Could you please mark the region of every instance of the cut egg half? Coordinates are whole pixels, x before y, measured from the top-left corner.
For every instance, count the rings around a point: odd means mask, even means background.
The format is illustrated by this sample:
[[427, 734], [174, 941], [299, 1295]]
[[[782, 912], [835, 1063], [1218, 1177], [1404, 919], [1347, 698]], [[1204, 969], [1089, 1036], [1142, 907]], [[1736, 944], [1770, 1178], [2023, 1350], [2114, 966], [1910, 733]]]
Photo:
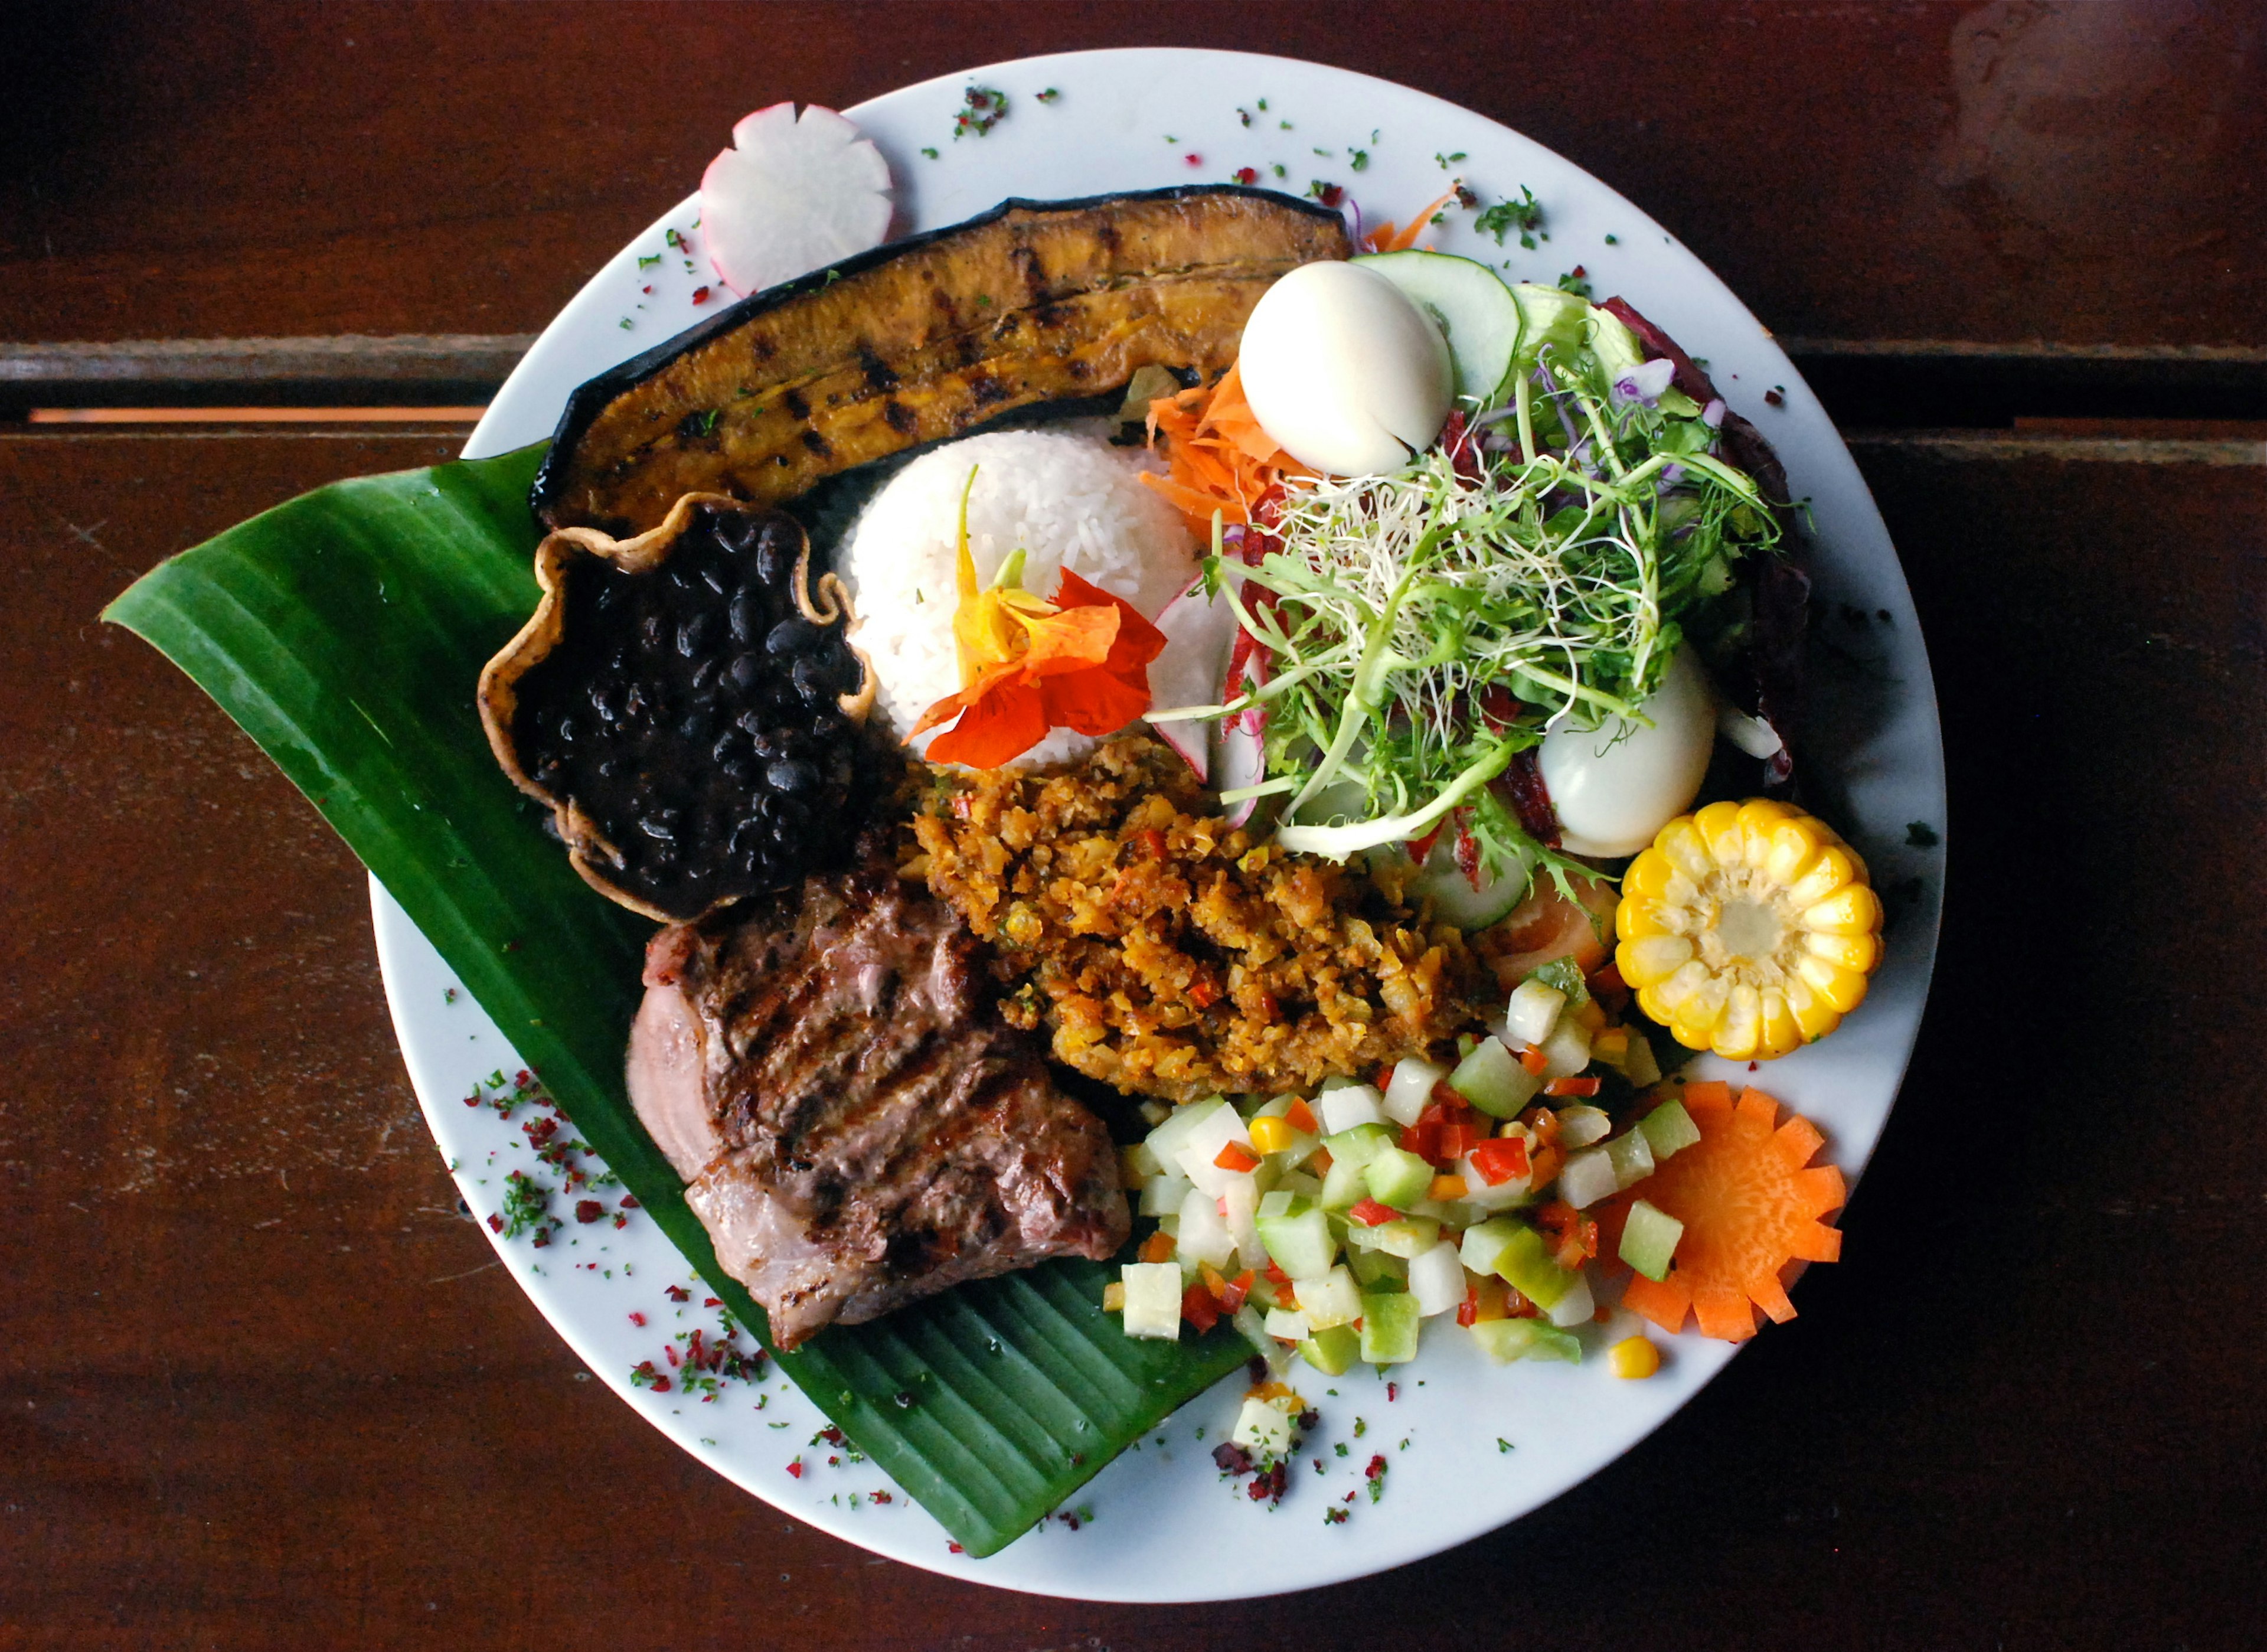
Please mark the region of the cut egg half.
[[1237, 366], [1252, 415], [1269, 436], [1303, 466], [1339, 476], [1376, 474], [1398, 469], [1437, 438], [1451, 407], [1455, 376], [1449, 349], [1437, 326], [1396, 284], [1370, 269], [1339, 261], [1306, 264], [1283, 275], [1259, 297], [1242, 334]]

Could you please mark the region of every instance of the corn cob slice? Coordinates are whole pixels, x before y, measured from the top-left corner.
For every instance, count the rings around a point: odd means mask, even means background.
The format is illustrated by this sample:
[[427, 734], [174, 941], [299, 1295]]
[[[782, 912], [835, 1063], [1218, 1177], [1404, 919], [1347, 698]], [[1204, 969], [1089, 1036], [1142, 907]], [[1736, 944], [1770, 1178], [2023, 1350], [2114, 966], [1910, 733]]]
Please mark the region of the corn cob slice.
[[1881, 955], [1882, 910], [1862, 861], [1823, 821], [1771, 799], [1720, 803], [1670, 821], [1628, 867], [1616, 916], [1618, 970], [1645, 1012], [1688, 1047], [1741, 1061], [1774, 1058], [1827, 1035], [1862, 1001]]

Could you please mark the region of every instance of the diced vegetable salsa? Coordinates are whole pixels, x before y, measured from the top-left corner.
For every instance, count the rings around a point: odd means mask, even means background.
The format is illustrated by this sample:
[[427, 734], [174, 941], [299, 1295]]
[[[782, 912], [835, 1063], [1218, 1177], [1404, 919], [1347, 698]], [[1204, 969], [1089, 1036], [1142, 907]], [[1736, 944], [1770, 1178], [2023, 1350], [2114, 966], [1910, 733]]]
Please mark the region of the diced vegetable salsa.
[[[1141, 1214], [1157, 1223], [1106, 1302], [1131, 1334], [1168, 1338], [1233, 1319], [1280, 1373], [1295, 1359], [1331, 1377], [1361, 1361], [1382, 1366], [1413, 1359], [1428, 1325], [1467, 1330], [1493, 1360], [1580, 1361], [1576, 1329], [1600, 1318], [1598, 1289], [1633, 1276], [1656, 1289], [1676, 1279], [1691, 1222], [1644, 1197], [1663, 1165], [1708, 1139], [1701, 1121], [1733, 1117], [1726, 1086], [1665, 1081], [1642, 1032], [1615, 1022], [1564, 964], [1532, 975], [1511, 994], [1496, 1035], [1469, 1041], [1447, 1061], [1410, 1057], [1361, 1083], [1335, 1084], [1311, 1097], [1217, 1097], [1174, 1109], [1123, 1160]], [[1288, 1425], [1278, 1410], [1252, 1402], [1237, 1429], [1261, 1450]], [[1613, 1349], [1616, 1375], [1649, 1376], [1660, 1356], [1625, 1340]], [[1698, 1256], [1737, 1249], [1742, 1236], [1702, 1231]], [[1696, 1206], [1689, 1176], [1677, 1185], [1684, 1208], [1736, 1209], [1735, 1202]], [[1785, 1297], [1759, 1284], [1755, 1297], [1768, 1305]]]

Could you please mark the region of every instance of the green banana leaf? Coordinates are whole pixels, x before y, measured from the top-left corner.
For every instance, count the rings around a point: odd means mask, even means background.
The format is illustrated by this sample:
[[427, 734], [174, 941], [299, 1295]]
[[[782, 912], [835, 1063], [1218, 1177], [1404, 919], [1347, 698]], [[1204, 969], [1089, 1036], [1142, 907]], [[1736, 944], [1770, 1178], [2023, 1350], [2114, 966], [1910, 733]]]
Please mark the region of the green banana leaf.
[[[301, 789], [407, 912], [610, 1167], [741, 1320], [763, 1335], [762, 1311], [722, 1269], [675, 1174], [638, 1123], [623, 1087], [622, 1054], [639, 997], [642, 948], [653, 926], [591, 892], [493, 760], [473, 706], [479, 669], [514, 634], [539, 599], [531, 562], [539, 534], [526, 503], [540, 446], [493, 459], [343, 481], [292, 500], [164, 563], [120, 597], [104, 615], [150, 642], [205, 689]], [[783, 1371], [973, 1555], [990, 1554], [1027, 1531], [1119, 1450], [1247, 1357], [1251, 1348], [1224, 1325], [1200, 1341], [1129, 1340], [1099, 1307], [1106, 1267], [1059, 1261], [913, 1304], [873, 1325], [832, 1327], [778, 1361]]]

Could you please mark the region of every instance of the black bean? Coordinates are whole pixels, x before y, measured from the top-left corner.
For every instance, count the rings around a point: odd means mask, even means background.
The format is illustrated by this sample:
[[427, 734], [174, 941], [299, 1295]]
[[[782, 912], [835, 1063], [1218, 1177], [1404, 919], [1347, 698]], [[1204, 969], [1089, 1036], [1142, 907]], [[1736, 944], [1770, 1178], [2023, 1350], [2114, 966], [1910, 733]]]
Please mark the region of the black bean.
[[638, 631], [638, 640], [641, 649], [647, 653], [658, 652], [664, 645], [664, 624], [661, 613], [649, 611], [642, 620]]
[[766, 521], [758, 547], [758, 566], [760, 577], [768, 584], [776, 588], [783, 585], [791, 573], [801, 553], [800, 536], [789, 526], [775, 519]]
[[703, 584], [707, 585], [712, 593], [720, 596], [724, 595], [727, 582], [723, 572], [712, 562], [704, 562], [699, 569], [700, 576]]
[[804, 653], [813, 649], [824, 635], [819, 628], [799, 615], [781, 620], [769, 631], [765, 641], [766, 652], [775, 657]]
[[737, 729], [729, 729], [715, 740], [712, 751], [713, 760], [721, 765], [747, 753], [749, 747], [748, 738]]
[[759, 737], [765, 731], [764, 721], [759, 713], [752, 709], [740, 713], [734, 720], [735, 725], [752, 737]]
[[818, 770], [808, 763], [794, 759], [780, 759], [769, 763], [764, 771], [767, 782], [778, 791], [790, 793], [815, 790], [819, 785], [821, 779]]
[[559, 719], [556, 729], [556, 737], [561, 744], [573, 744], [576, 735], [576, 726], [573, 718], [563, 716]]
[[800, 717], [803, 711], [803, 702], [791, 680], [775, 680], [768, 686], [761, 702], [774, 718], [783, 716]]
[[700, 653], [707, 644], [710, 630], [710, 615], [706, 613], [696, 613], [678, 626], [676, 639], [677, 650], [681, 657], [691, 659]]
[[751, 816], [741, 820], [733, 827], [729, 842], [730, 852], [736, 856], [746, 856], [763, 844], [766, 837], [766, 825], [759, 817]]
[[639, 828], [649, 837], [664, 843], [673, 841], [675, 834], [668, 824], [652, 814], [640, 819], [638, 822]]
[[743, 645], [752, 642], [761, 628], [764, 617], [764, 609], [760, 591], [753, 585], [745, 585], [732, 596], [729, 607], [730, 626], [733, 641]]
[[723, 763], [719, 771], [743, 790], [753, 789], [760, 772], [756, 764], [744, 758], [736, 757]]
[[619, 714], [617, 704], [606, 684], [593, 684], [590, 693], [591, 705], [601, 723], [610, 727], [616, 722]]
[[796, 690], [807, 703], [818, 705], [832, 700], [839, 692], [833, 679], [833, 674], [823, 663], [806, 655], [795, 661], [791, 675]]
[[696, 661], [690, 679], [692, 687], [697, 692], [706, 691], [717, 672], [720, 663], [715, 656], [711, 655]]
[[713, 718], [706, 709], [695, 709], [683, 718], [679, 726], [679, 735], [686, 743], [698, 745], [708, 743], [714, 732]]
[[752, 747], [757, 756], [767, 760], [790, 755], [784, 743], [769, 731], [759, 731], [752, 738]]
[[753, 653], [743, 653], [734, 657], [726, 670], [726, 675], [735, 688], [744, 695], [750, 694], [755, 689], [762, 676], [761, 660]]

